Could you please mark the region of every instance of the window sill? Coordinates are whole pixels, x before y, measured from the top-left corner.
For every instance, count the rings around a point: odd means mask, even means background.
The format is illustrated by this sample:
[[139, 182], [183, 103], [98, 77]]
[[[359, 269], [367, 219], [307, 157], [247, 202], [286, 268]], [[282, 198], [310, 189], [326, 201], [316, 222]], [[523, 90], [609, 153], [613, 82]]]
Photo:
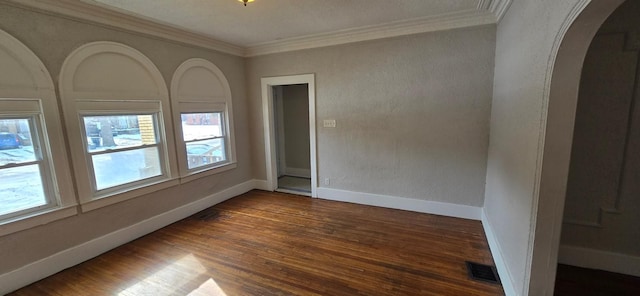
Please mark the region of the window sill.
[[230, 163], [225, 163], [216, 167], [206, 168], [202, 170], [192, 172], [185, 176], [180, 178], [180, 184], [186, 183], [208, 176], [221, 173], [227, 171], [237, 168], [237, 162], [228, 162]]
[[142, 187], [132, 189], [128, 188], [89, 200], [83, 202], [81, 206], [82, 212], [86, 212], [101, 208], [110, 205], [121, 202], [168, 188], [174, 186], [179, 185], [179, 180], [175, 179], [165, 179], [154, 183], [145, 185]]
[[6, 221], [0, 222], [0, 237], [49, 223], [62, 219], [76, 215], [78, 213], [76, 205], [69, 205], [64, 207], [59, 207], [48, 209], [44, 211], [32, 213], [28, 215], [17, 217]]

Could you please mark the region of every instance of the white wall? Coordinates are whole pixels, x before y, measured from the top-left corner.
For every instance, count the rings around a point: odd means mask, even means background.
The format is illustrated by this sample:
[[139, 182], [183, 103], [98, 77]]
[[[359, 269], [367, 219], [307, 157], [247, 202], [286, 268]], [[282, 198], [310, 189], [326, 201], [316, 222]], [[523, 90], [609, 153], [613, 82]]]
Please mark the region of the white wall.
[[[482, 207], [484, 191], [490, 103], [491, 99], [495, 37], [495, 25], [438, 32], [256, 57], [248, 59], [247, 70], [254, 144], [263, 142], [260, 96], [260, 77], [316, 73], [316, 95], [319, 180], [330, 179], [330, 185], [320, 185], [334, 189]], [[264, 147], [253, 145], [253, 165], [256, 179], [265, 179]], [[326, 119], [336, 119], [337, 128], [324, 128], [321, 123]]]

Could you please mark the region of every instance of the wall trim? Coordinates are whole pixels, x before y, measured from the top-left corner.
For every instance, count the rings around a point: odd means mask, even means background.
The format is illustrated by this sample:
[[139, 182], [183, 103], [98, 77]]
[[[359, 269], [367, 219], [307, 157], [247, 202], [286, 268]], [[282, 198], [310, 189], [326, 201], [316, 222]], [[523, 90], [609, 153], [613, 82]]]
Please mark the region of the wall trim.
[[485, 211], [483, 207], [481, 220], [495, 265], [498, 272], [505, 295], [509, 296], [512, 295], [519, 295], [516, 291], [514, 283], [510, 273], [508, 264], [507, 264], [498, 240], [488, 219]]
[[605, 251], [565, 245], [561, 245], [559, 250], [558, 263], [586, 268], [602, 270], [629, 275], [637, 277], [640, 277], [640, 257], [624, 254]]
[[162, 24], [144, 17], [123, 10], [119, 10], [94, 2], [88, 3], [84, 1], [72, 0], [8, 0], [10, 5], [26, 8], [31, 10], [36, 9], [65, 16], [88, 23], [97, 23], [101, 25], [123, 29], [130, 32], [140, 33], [157, 37], [167, 40], [176, 41], [226, 53], [238, 56], [243, 56], [245, 50], [243, 47], [217, 40], [208, 36], [166, 24]]
[[269, 182], [266, 180], [259, 180], [255, 179], [253, 180], [254, 184], [254, 189], [262, 190], [267, 191], [273, 191], [270, 187]]
[[231, 198], [247, 192], [255, 188], [261, 182], [257, 180], [249, 180], [175, 209], [171, 210], [124, 228], [62, 251], [4, 274], [0, 275], [0, 296], [8, 293], [90, 259], [110, 250], [175, 222], [181, 220], [207, 208]]
[[153, 36], [168, 40], [180, 42], [243, 57], [250, 57], [283, 52], [329, 46], [385, 38], [491, 24], [496, 24], [506, 12], [512, 0], [481, 0], [475, 9], [439, 15], [348, 29], [269, 42], [260, 43], [245, 47], [218, 40], [209, 36], [165, 23], [127, 11], [96, 2], [72, 0], [8, 0], [10, 5], [57, 14], [88, 23], [98, 24]]
[[495, 15], [497, 23], [501, 21], [503, 17], [506, 13], [512, 2], [512, 0], [492, 0], [488, 7], [489, 11], [490, 11]]
[[479, 207], [432, 201], [401, 197], [374, 194], [350, 191], [320, 187], [317, 190], [319, 198], [330, 200], [346, 202], [374, 206], [418, 212], [423, 213], [454, 217], [466, 219], [481, 220], [481, 208]]
[[495, 24], [497, 19], [495, 15], [489, 11], [472, 9], [472, 10], [400, 21], [348, 29], [319, 34], [293, 38], [287, 38], [277, 41], [255, 44], [246, 48], [245, 57], [251, 57], [276, 53], [323, 47], [386, 38], [430, 32], [485, 25], [491, 24]]
[[278, 164], [276, 154], [274, 104], [274, 93], [273, 86], [277, 86], [295, 84], [308, 84], [309, 117], [310, 163], [311, 185], [311, 196], [316, 198], [318, 185], [317, 180], [317, 152], [316, 119], [315, 74], [311, 74], [306, 74], [271, 77], [265, 77], [261, 78], [261, 93], [263, 117], [265, 157], [266, 183], [268, 191], [274, 191], [277, 187], [278, 171], [277, 173]]

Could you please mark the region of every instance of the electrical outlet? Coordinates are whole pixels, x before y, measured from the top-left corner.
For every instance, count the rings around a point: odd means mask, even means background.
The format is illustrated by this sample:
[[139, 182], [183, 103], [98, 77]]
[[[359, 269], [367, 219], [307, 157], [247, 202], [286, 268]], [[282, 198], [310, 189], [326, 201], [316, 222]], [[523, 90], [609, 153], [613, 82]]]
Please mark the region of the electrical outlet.
[[324, 180], [324, 184], [325, 186], [329, 186], [330, 184], [330, 178], [325, 178]]
[[324, 120], [323, 122], [323, 126], [327, 128], [335, 128], [336, 126], [336, 120], [332, 119], [328, 120]]

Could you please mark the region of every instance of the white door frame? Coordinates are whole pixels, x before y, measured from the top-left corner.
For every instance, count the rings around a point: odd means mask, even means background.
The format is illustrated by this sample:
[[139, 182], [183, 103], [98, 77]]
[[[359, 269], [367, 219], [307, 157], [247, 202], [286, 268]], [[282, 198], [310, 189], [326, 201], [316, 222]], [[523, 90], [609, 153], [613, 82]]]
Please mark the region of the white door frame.
[[304, 74], [298, 75], [272, 77], [266, 77], [261, 79], [263, 114], [264, 135], [265, 143], [265, 158], [267, 181], [267, 185], [269, 190], [273, 191], [277, 189], [277, 171], [275, 133], [273, 107], [273, 86], [300, 84], [308, 84], [309, 112], [310, 157], [311, 177], [311, 197], [317, 197], [317, 188], [318, 184], [317, 179], [316, 134], [315, 93], [315, 74]]

